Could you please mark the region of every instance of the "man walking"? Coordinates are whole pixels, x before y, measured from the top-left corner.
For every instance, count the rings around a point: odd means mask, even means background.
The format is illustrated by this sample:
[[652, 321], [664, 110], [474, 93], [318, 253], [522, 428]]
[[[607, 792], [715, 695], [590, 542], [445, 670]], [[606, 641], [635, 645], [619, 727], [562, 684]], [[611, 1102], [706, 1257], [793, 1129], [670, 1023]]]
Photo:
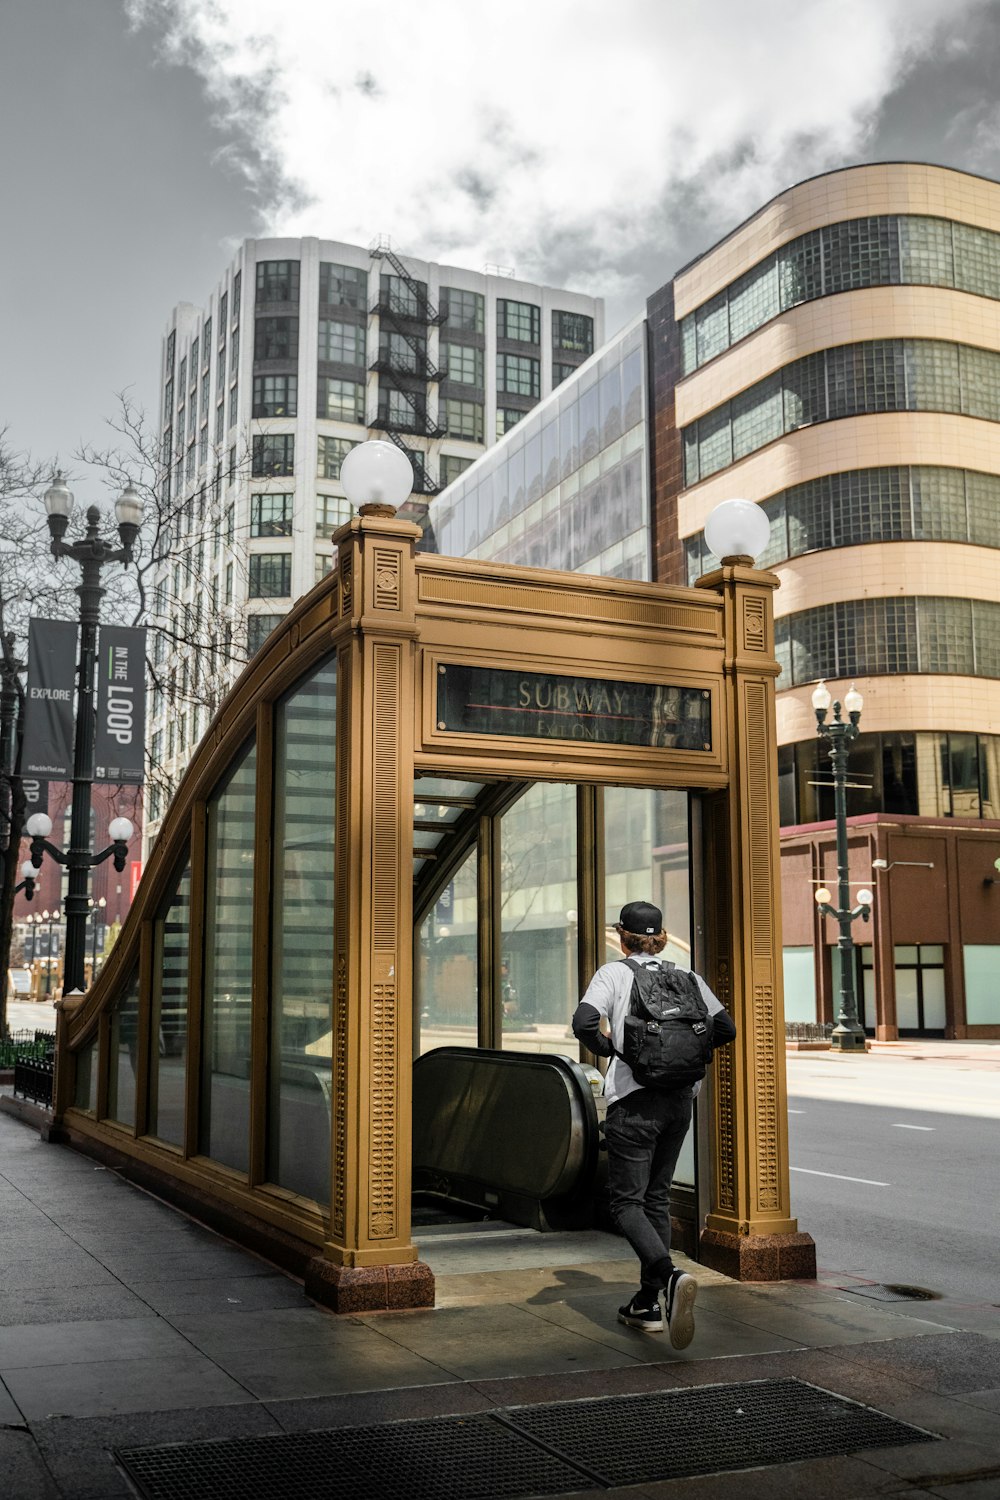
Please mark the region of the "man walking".
[[[632, 902], [623, 907], [616, 928], [625, 959], [603, 965], [595, 974], [574, 1015], [573, 1032], [594, 1054], [612, 1058], [605, 1082], [610, 1208], [614, 1221], [640, 1259], [641, 1289], [619, 1311], [619, 1321], [643, 1332], [661, 1332], [665, 1324], [659, 1298], [663, 1292], [670, 1340], [674, 1348], [686, 1348], [693, 1338], [697, 1281], [674, 1266], [670, 1254], [670, 1189], [677, 1160], [692, 1118], [693, 1100], [701, 1082], [656, 1088], [638, 1082], [625, 1058], [626, 1017], [642, 1010], [642, 1000], [633, 1001], [633, 986], [645, 993], [658, 975], [637, 976], [637, 967], [663, 969], [659, 956], [668, 941], [660, 909], [648, 902]], [[708, 1031], [710, 1051], [735, 1039], [737, 1027], [702, 978], [692, 971], [677, 970], [696, 1016], [692, 1030]], [[610, 1036], [600, 1026], [606, 1020]]]

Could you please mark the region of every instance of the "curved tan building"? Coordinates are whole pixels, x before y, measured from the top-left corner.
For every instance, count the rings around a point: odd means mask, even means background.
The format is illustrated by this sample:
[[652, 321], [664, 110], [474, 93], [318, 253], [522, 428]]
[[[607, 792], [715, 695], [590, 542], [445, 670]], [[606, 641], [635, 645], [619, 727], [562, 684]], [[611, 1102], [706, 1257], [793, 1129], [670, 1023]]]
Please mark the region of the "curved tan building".
[[736, 494], [762, 504], [772, 522], [771, 544], [761, 563], [777, 572], [778, 735], [785, 874], [786, 1001], [789, 1018], [830, 1015], [832, 931], [822, 934], [811, 890], [831, 874], [832, 831], [803, 831], [833, 817], [829, 765], [809, 700], [820, 677], [841, 697], [854, 679], [865, 697], [860, 736], [851, 750], [852, 879], [876, 885], [874, 931], [856, 926], [869, 1029], [889, 1039], [900, 1032], [999, 1035], [1000, 892], [988, 883], [1000, 845], [1000, 219], [1000, 184], [933, 165], [885, 164], [847, 169], [799, 184], [774, 199], [649, 300], [654, 415], [652, 460], [657, 517], [657, 577], [692, 581], [710, 565], [701, 530], [715, 504]]

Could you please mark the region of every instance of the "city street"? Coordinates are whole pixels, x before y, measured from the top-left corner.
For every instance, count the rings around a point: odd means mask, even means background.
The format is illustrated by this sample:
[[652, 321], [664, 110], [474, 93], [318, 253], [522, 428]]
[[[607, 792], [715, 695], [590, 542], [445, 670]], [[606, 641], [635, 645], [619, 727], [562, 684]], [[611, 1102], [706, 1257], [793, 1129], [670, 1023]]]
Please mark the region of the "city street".
[[906, 1055], [870, 1054], [862, 1059], [818, 1054], [791, 1054], [788, 1059], [792, 1211], [817, 1243], [818, 1263], [870, 1281], [917, 1285], [953, 1297], [1000, 1304], [998, 1245], [1000, 1238], [1000, 1154], [996, 1151], [1000, 1113], [1000, 1049], [939, 1043], [913, 1046]]

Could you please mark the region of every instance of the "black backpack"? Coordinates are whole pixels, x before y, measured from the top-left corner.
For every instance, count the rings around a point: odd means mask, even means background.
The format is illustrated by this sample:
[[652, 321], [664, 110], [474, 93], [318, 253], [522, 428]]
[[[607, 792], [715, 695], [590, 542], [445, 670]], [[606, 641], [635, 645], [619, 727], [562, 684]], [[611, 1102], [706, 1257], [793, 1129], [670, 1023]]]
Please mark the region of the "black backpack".
[[633, 974], [629, 1014], [625, 1017], [622, 1056], [640, 1087], [667, 1091], [685, 1088], [704, 1078], [712, 1057], [714, 1028], [713, 1020], [694, 977], [667, 962], [648, 965], [625, 958]]

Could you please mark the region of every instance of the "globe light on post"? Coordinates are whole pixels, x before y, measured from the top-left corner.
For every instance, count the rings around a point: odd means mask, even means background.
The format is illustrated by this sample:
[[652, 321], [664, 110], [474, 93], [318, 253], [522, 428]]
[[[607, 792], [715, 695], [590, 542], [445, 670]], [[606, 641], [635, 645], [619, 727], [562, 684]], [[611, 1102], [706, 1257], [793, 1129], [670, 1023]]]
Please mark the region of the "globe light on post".
[[819, 907], [829, 904], [831, 900], [831, 893], [829, 889], [825, 887], [818, 887], [814, 893], [814, 899]]
[[704, 531], [706, 543], [714, 554], [725, 564], [741, 563], [752, 566], [767, 547], [770, 536], [770, 522], [766, 514], [758, 504], [741, 498], [734, 498], [721, 503], [714, 508], [706, 520]]
[[111, 820], [108, 826], [109, 837], [116, 842], [128, 842], [134, 831], [134, 826], [130, 820], [122, 815]]
[[874, 900], [874, 895], [873, 891], [867, 888], [862, 888], [858, 890], [857, 897], [858, 904], [866, 907], [870, 907]]
[[357, 507], [361, 515], [391, 517], [412, 492], [414, 478], [412, 465], [404, 453], [393, 444], [378, 440], [372, 440], [360, 444], [351, 450], [343, 460], [340, 477], [347, 498]]

